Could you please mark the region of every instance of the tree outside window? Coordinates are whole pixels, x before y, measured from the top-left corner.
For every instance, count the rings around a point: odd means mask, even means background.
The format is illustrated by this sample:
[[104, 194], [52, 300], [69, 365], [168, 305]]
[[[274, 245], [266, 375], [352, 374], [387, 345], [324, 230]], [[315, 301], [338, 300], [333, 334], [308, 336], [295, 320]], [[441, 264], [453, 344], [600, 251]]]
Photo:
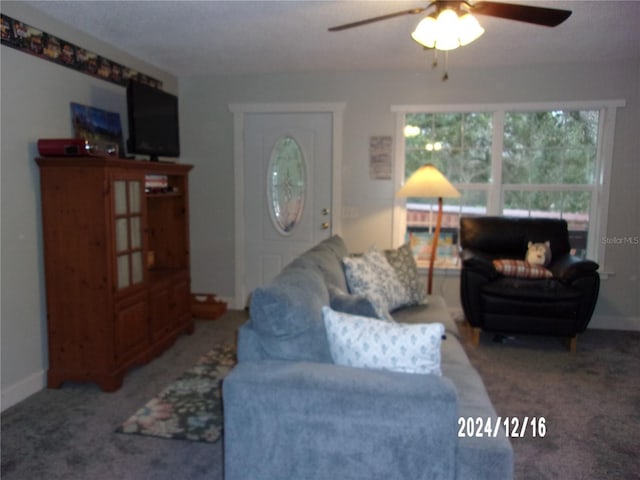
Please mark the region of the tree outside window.
[[[458, 199], [447, 199], [436, 264], [440, 268], [457, 267], [457, 235], [460, 215], [500, 215], [543, 218], [564, 218], [569, 224], [572, 247], [577, 255], [585, 256], [596, 191], [596, 167], [599, 148], [600, 111], [595, 109], [558, 110], [541, 111], [514, 111], [405, 113], [405, 180], [424, 163], [433, 163], [463, 195]], [[434, 224], [435, 199], [411, 198], [407, 202], [407, 235], [419, 264], [425, 264], [429, 257], [431, 237], [430, 226]], [[493, 150], [497, 145], [499, 154]]]

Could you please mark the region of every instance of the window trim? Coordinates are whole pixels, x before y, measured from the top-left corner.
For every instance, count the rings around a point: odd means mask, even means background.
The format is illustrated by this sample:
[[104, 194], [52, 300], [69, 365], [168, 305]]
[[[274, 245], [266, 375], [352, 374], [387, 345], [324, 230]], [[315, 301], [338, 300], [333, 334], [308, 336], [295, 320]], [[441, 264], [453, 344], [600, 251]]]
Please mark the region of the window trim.
[[[471, 104], [423, 104], [391, 105], [391, 110], [395, 115], [395, 155], [393, 174], [393, 182], [394, 192], [399, 190], [404, 181], [405, 153], [404, 130], [406, 113], [447, 113], [492, 112], [494, 116], [494, 132], [504, 132], [504, 116], [506, 112], [521, 111], [578, 110], [600, 110], [598, 153], [595, 168], [595, 180], [591, 202], [590, 211], [594, 214], [587, 247], [587, 256], [601, 264], [601, 276], [611, 273], [606, 270], [606, 243], [600, 240], [606, 236], [609, 205], [611, 172], [615, 139], [615, 125], [617, 108], [626, 107], [626, 101], [621, 99], [609, 100], [572, 101], [556, 102], [493, 103]], [[495, 135], [492, 144], [492, 159], [499, 159], [491, 163], [493, 183], [488, 184], [487, 211], [499, 215], [503, 189], [490, 186], [502, 184], [500, 165], [503, 147], [503, 135]], [[403, 244], [406, 227], [406, 199], [394, 197], [392, 217], [392, 243], [397, 246]]]

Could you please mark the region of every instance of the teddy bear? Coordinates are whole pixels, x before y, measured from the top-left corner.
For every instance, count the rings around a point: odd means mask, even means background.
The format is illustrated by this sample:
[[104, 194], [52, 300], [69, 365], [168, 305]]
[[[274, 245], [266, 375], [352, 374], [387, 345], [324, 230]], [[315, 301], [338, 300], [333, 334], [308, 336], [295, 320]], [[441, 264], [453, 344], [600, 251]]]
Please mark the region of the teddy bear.
[[533, 265], [540, 265], [544, 267], [548, 266], [551, 260], [550, 240], [543, 243], [536, 243], [529, 241], [528, 244], [528, 249], [525, 258], [526, 262]]

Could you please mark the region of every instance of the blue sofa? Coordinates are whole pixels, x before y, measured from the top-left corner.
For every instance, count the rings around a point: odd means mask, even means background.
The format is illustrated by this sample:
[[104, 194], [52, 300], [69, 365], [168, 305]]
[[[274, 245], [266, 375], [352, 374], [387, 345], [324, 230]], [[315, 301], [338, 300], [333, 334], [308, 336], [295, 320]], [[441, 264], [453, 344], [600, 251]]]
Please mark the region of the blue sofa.
[[442, 322], [447, 336], [441, 343], [441, 376], [415, 374], [341, 366], [333, 363], [322, 317], [321, 307], [346, 301], [333, 293], [348, 290], [341, 261], [349, 252], [340, 236], [333, 236], [296, 258], [268, 286], [254, 290], [250, 304], [250, 318], [238, 331], [238, 364], [223, 382], [225, 480], [277, 480], [421, 479], [498, 480], [513, 478], [513, 450], [502, 430], [496, 437], [459, 436], [463, 419], [463, 432], [468, 433], [466, 418], [495, 422], [497, 417], [481, 379], [470, 363], [458, 339], [459, 332], [440, 297], [431, 297], [426, 305], [403, 308], [391, 313], [396, 321], [415, 323]]

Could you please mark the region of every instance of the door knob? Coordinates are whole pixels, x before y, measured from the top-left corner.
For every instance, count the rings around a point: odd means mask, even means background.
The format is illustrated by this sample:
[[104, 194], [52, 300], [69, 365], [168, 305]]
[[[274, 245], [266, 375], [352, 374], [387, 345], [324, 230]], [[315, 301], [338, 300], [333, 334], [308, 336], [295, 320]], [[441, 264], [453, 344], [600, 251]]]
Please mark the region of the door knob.
[[328, 222], [325, 222], [321, 224], [322, 229], [324, 230], [328, 229], [330, 225], [329, 224]]

